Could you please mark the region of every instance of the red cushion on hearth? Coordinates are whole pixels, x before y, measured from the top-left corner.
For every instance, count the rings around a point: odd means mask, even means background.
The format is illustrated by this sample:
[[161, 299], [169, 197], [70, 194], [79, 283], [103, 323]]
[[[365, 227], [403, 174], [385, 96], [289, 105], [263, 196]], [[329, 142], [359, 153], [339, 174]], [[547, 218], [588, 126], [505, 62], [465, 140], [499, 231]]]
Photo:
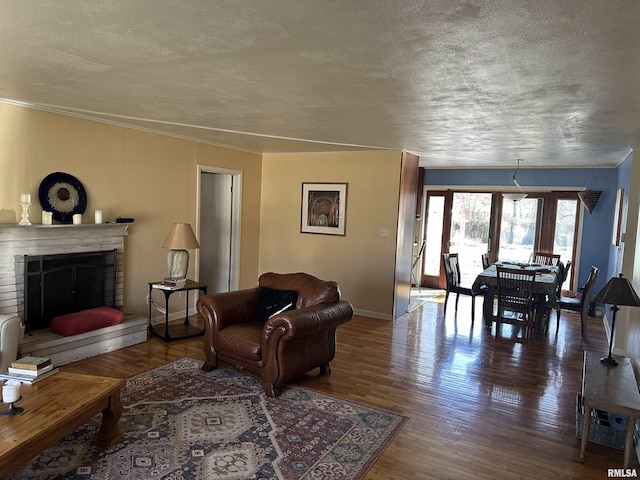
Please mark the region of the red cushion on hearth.
[[76, 335], [82, 333], [110, 326], [116, 325], [122, 322], [124, 315], [122, 311], [109, 307], [98, 307], [52, 318], [50, 327], [53, 332], [66, 336]]

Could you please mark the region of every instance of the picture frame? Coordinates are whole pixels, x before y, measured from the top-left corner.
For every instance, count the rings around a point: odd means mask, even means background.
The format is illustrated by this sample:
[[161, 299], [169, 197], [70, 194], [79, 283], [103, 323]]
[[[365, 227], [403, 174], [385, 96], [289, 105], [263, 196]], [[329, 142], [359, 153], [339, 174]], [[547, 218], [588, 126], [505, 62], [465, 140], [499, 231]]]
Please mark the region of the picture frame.
[[613, 233], [612, 240], [612, 245], [619, 246], [621, 242], [621, 234], [622, 216], [624, 196], [624, 188], [619, 188], [617, 191], [614, 215]]
[[347, 183], [320, 183], [302, 182], [301, 216], [301, 233], [333, 235], [346, 236], [346, 223]]

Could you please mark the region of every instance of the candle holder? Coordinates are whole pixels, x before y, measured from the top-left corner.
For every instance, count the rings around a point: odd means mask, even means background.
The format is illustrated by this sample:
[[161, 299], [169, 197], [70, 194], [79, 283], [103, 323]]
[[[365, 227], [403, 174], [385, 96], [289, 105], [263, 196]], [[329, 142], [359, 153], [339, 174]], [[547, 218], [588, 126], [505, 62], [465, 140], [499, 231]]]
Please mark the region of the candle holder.
[[9, 403], [9, 407], [6, 409], [2, 411], [0, 411], [0, 416], [11, 416], [20, 414], [24, 411], [24, 407], [16, 407], [14, 404], [22, 399], [21, 395], [16, 401], [12, 402]]
[[31, 225], [31, 223], [29, 220], [29, 207], [31, 204], [31, 202], [20, 202], [20, 203], [22, 207], [22, 217], [20, 223], [19, 221], [19, 225]]

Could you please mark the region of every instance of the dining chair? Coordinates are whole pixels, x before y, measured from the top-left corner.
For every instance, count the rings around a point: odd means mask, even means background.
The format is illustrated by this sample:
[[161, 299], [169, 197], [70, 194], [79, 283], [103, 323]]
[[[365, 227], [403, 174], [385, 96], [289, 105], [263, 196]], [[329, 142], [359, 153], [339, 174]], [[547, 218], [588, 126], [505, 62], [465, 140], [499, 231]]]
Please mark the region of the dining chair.
[[445, 253], [442, 256], [446, 280], [446, 293], [444, 307], [445, 314], [449, 295], [451, 292], [456, 294], [455, 310], [457, 313], [458, 307], [458, 302], [460, 294], [471, 296], [472, 302], [471, 306], [472, 316], [472, 324], [475, 319], [475, 300], [476, 294], [471, 287], [466, 287], [461, 285], [461, 275], [458, 256], [458, 253]]
[[559, 263], [560, 271], [560, 275], [558, 287], [558, 296], [560, 296], [562, 289], [563, 286], [569, 276], [569, 273], [572, 263], [571, 259], [565, 264]]
[[533, 263], [538, 263], [544, 265], [557, 266], [560, 262], [560, 254], [550, 254], [542, 252], [536, 252], [533, 257]]
[[485, 270], [491, 266], [490, 257], [489, 259], [489, 254], [488, 252], [482, 254], [482, 261], [483, 269]]
[[[568, 277], [572, 262], [570, 259], [566, 264], [559, 263], [558, 284], [556, 290], [556, 302], [559, 306], [559, 302], [562, 295], [563, 288], [562, 288]], [[548, 332], [550, 312], [553, 307], [549, 306], [546, 313], [547, 317], [545, 334], [549, 333]], [[556, 309], [557, 313], [556, 332], [558, 332], [559, 326], [560, 310], [560, 306]]]
[[579, 312], [581, 317], [581, 332], [583, 340], [587, 340], [587, 325], [588, 313], [592, 292], [600, 270], [596, 266], [592, 266], [586, 283], [583, 288], [579, 289], [578, 292], [568, 291], [563, 291], [557, 301], [558, 305], [557, 314], [557, 328], [559, 325], [560, 314], [562, 309]]
[[421, 287], [421, 286], [416, 277], [414, 272], [415, 268], [419, 261], [423, 253], [426, 241], [427, 240], [423, 240], [420, 247], [419, 251], [414, 255], [412, 264], [411, 269], [411, 277], [413, 281], [413, 282], [418, 289], [419, 292]]
[[500, 328], [502, 323], [521, 324], [523, 333], [522, 338], [526, 339], [533, 327], [535, 316], [535, 301], [534, 303], [536, 270], [527, 270], [520, 268], [508, 268], [497, 265], [496, 269], [497, 273], [497, 282], [498, 312], [496, 320], [496, 337], [500, 336]]

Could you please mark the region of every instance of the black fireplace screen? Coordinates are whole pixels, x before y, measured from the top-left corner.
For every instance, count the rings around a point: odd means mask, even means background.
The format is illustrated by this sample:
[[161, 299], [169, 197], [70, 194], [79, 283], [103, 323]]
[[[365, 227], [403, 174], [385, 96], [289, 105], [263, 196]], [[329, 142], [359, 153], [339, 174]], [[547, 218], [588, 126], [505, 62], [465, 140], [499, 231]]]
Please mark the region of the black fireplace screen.
[[49, 327], [53, 317], [101, 306], [115, 307], [117, 249], [105, 251], [50, 255], [24, 255], [24, 286], [25, 324], [28, 331], [36, 330]]

